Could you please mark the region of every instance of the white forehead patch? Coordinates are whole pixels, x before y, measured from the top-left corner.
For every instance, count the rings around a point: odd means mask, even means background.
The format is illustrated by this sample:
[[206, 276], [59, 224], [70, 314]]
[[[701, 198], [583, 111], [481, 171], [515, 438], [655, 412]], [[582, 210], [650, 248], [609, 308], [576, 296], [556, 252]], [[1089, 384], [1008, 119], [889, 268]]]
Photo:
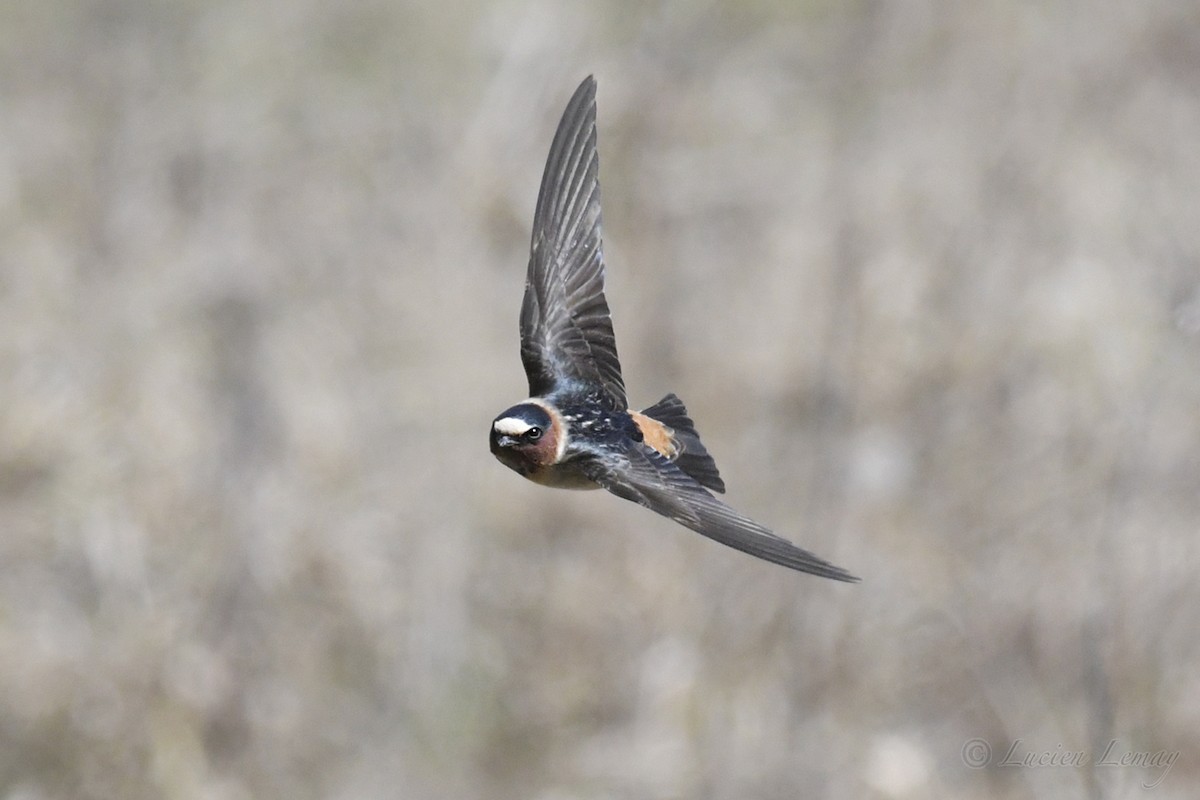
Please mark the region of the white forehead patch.
[[510, 436], [521, 436], [528, 432], [534, 426], [522, 419], [515, 417], [505, 417], [494, 421], [493, 428], [497, 433]]

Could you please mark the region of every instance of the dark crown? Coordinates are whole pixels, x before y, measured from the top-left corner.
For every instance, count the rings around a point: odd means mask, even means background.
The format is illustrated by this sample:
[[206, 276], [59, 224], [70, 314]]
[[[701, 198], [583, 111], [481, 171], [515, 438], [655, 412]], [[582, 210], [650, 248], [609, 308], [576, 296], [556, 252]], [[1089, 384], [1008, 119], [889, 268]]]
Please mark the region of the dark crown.
[[510, 408], [499, 414], [493, 422], [493, 426], [502, 419], [519, 419], [531, 426], [539, 427], [544, 431], [549, 429], [552, 423], [550, 416], [545, 409], [538, 405], [531, 403], [521, 403]]

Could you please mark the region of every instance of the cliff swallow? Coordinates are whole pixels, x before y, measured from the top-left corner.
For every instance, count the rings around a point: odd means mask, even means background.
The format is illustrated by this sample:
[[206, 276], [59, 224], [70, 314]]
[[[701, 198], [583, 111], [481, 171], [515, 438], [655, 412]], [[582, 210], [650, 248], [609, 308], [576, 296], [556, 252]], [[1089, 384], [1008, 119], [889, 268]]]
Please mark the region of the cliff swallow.
[[551, 147], [537, 200], [524, 298], [520, 314], [521, 356], [532, 396], [497, 415], [490, 429], [490, 450], [505, 466], [544, 486], [578, 489], [600, 488], [644, 506], [714, 540], [770, 562], [831, 579], [857, 581], [853, 575], [783, 539], [712, 496], [726, 490], [713, 458], [708, 454], [683, 403], [672, 393], [642, 412], [629, 410], [604, 288], [595, 114], [595, 80], [589, 76], [577, 89], [564, 112]]

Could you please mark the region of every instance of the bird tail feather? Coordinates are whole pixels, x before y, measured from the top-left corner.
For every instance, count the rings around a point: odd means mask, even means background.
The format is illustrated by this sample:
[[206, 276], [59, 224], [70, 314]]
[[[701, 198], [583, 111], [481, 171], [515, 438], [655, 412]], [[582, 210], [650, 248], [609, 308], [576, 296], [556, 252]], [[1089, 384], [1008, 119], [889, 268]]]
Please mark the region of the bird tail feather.
[[685, 405], [674, 393], [670, 393], [641, 413], [662, 423], [672, 429], [678, 452], [672, 460], [685, 473], [710, 490], [720, 493], [725, 492], [725, 486], [714, 460], [709, 454], [701, 441], [694, 422], [688, 415]]

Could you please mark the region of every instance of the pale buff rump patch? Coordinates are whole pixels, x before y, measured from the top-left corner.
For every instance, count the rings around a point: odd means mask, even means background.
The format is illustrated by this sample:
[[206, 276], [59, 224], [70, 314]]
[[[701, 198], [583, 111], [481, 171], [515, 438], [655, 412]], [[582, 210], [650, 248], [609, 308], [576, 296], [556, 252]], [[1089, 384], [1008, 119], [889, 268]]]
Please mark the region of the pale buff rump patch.
[[668, 459], [673, 460], [679, 452], [673, 437], [673, 431], [662, 423], [638, 412], [629, 411], [630, 415], [644, 437], [644, 443]]

